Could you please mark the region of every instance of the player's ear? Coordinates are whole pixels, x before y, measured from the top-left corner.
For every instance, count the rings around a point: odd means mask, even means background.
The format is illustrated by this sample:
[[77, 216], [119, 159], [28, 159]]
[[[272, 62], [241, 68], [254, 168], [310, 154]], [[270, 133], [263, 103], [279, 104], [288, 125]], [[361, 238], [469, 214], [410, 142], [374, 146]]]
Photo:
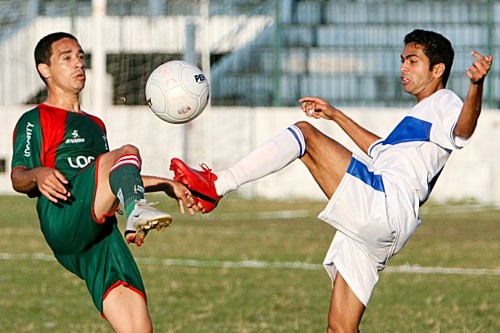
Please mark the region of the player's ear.
[[41, 76], [45, 78], [46, 79], [50, 77], [50, 73], [49, 66], [46, 64], [41, 63], [37, 65], [37, 68]]
[[445, 64], [443, 63], [439, 63], [435, 65], [434, 64], [432, 71], [434, 76], [437, 77], [442, 77], [444, 73], [445, 69]]

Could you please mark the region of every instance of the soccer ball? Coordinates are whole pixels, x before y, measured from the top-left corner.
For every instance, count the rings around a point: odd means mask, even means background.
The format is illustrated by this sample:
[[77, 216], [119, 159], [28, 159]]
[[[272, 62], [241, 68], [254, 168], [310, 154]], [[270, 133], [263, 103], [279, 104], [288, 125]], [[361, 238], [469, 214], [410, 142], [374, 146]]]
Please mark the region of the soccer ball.
[[150, 75], [147, 81], [145, 89], [145, 93], [148, 105], [154, 114], [164, 121], [175, 124], [180, 124], [188, 122], [199, 116], [207, 106], [209, 97], [209, 84], [203, 72], [196, 66], [184, 61], [178, 60], [174, 60], [165, 63], [156, 68]]

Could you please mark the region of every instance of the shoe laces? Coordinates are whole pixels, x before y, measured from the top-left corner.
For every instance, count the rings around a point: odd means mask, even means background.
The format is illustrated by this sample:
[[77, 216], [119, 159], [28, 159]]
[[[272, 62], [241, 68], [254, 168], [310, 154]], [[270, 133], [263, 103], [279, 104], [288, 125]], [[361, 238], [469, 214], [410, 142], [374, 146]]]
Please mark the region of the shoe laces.
[[150, 202], [145, 199], [141, 199], [136, 201], [137, 206], [144, 207], [152, 207], [158, 204], [159, 203], [158, 201], [152, 202]]
[[203, 172], [208, 174], [209, 178], [210, 183], [211, 182], [213, 173], [211, 168], [206, 164], [205, 163], [201, 163], [200, 166], [202, 168]]

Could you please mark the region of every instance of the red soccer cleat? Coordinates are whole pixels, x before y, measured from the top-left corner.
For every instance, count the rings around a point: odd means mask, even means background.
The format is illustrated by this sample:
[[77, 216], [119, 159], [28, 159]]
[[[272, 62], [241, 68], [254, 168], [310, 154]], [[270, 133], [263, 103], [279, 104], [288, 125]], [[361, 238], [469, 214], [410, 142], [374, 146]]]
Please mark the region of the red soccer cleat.
[[195, 209], [203, 213], [207, 213], [215, 209], [219, 201], [222, 197], [217, 194], [214, 183], [218, 178], [206, 164], [201, 164], [202, 171], [193, 169], [186, 165], [184, 162], [177, 158], [172, 158], [170, 168], [174, 173], [174, 180], [183, 184], [190, 190], [194, 200]]

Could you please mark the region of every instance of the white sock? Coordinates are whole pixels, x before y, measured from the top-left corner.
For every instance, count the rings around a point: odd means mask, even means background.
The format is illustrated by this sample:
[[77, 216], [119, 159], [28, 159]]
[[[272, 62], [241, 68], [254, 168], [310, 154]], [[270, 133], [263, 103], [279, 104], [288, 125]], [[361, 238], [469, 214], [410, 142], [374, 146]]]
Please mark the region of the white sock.
[[230, 192], [238, 189], [241, 185], [258, 179], [278, 171], [286, 166], [305, 153], [305, 141], [302, 133], [297, 126], [292, 125], [281, 132], [270, 140], [264, 143], [251, 152], [232, 167], [216, 172], [218, 178], [215, 182], [215, 187], [218, 195], [222, 196]]

